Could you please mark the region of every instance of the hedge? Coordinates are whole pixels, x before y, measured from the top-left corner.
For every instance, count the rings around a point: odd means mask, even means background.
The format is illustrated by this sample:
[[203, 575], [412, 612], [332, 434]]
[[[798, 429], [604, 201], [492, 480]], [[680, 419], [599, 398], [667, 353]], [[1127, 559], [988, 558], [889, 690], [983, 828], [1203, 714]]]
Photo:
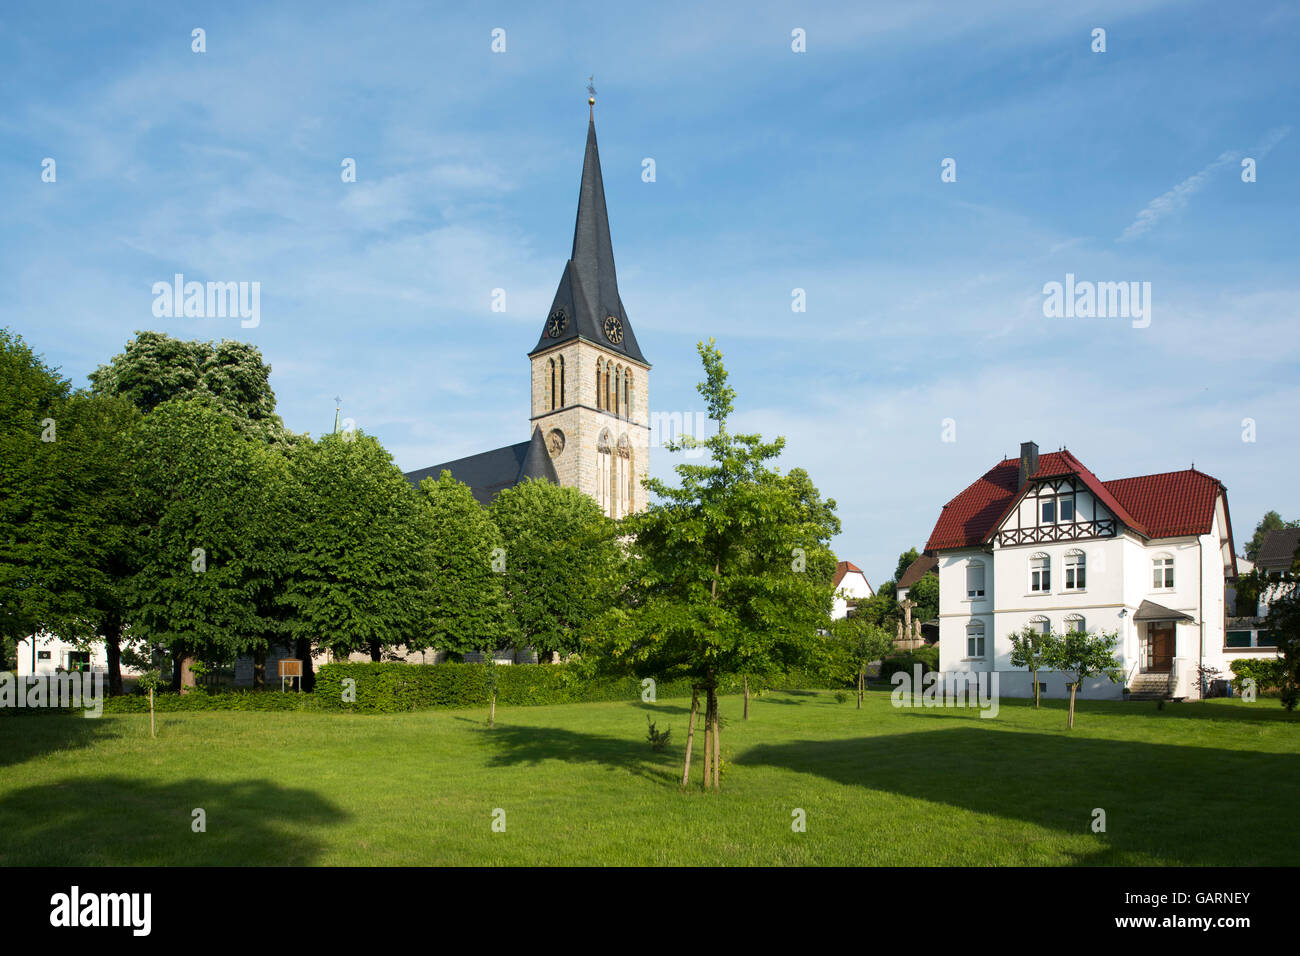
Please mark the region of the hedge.
[[889, 681], [893, 674], [899, 671], [903, 671], [911, 675], [914, 671], [914, 666], [919, 663], [922, 668], [922, 674], [939, 670], [939, 650], [937, 646], [917, 647], [910, 651], [888, 656], [882, 661], [878, 680]]
[[[389, 713], [438, 708], [465, 708], [486, 706], [488, 700], [486, 664], [446, 662], [432, 665], [400, 663], [342, 662], [323, 665], [317, 669], [314, 696], [320, 709], [345, 710], [373, 713]], [[570, 664], [524, 665], [496, 666], [499, 706], [523, 706], [641, 699], [642, 681], [632, 677], [591, 680]], [[794, 672], [777, 679], [750, 678], [751, 691], [821, 687], [825, 682], [812, 675]], [[684, 679], [657, 682], [655, 699], [688, 698], [691, 694], [691, 681]], [[721, 694], [741, 693], [744, 685], [741, 676], [722, 678], [718, 689]], [[344, 679], [355, 680], [355, 703], [343, 702]]]
[[1254, 679], [1256, 692], [1277, 690], [1281, 685], [1284, 673], [1282, 659], [1236, 659], [1230, 662], [1230, 668], [1233, 673], [1232, 685], [1237, 692], [1241, 693], [1243, 680], [1248, 677]]

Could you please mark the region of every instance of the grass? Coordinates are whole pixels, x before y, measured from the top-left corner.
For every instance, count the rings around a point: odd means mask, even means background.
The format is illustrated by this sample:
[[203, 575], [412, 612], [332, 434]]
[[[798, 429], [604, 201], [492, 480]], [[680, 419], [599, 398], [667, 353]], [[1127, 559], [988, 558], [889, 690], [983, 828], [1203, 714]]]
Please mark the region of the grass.
[[[5, 717], [0, 725], [0, 865], [189, 865], [846, 864], [850, 865], [1293, 864], [1300, 858], [1300, 837], [1290, 815], [1300, 784], [1300, 715], [1287, 715], [1274, 701], [1165, 704], [1084, 701], [1073, 733], [1065, 729], [1064, 702], [1003, 701], [998, 719], [979, 719], [974, 711], [893, 709], [887, 693], [871, 692], [861, 712], [828, 692], [771, 693], [752, 702], [750, 721], [742, 721], [740, 698], [723, 698], [723, 793], [679, 786], [688, 707], [682, 700], [497, 709], [497, 728], [488, 730], [481, 711], [433, 711], [389, 717], [314, 713], [189, 713], [160, 715], [158, 739], [149, 739], [148, 715]], [[647, 711], [673, 734], [667, 751], [655, 754], [645, 740]], [[1095, 807], [1106, 811], [1106, 833], [1091, 832]], [[190, 829], [194, 808], [206, 811], [206, 833]], [[807, 831], [792, 832], [792, 810], [806, 811]], [[496, 808], [505, 810], [506, 832], [491, 830]]]

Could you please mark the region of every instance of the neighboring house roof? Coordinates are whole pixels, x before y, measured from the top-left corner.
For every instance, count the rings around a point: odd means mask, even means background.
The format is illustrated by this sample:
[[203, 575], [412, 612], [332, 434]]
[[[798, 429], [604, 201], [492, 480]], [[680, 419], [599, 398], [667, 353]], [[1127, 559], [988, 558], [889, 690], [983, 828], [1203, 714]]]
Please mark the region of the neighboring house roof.
[[909, 588], [928, 573], [933, 572], [937, 573], [938, 559], [930, 555], [921, 555], [908, 566], [896, 584], [896, 589]]
[[1261, 569], [1272, 571], [1289, 571], [1294, 560], [1296, 551], [1300, 546], [1300, 529], [1284, 529], [1269, 531], [1261, 543], [1255, 562]]
[[[647, 362], [638, 345], [619, 295], [595, 129], [593, 119], [589, 124], [571, 257], [567, 262], [540, 337], [530, 356], [576, 339], [584, 339], [647, 366]], [[621, 342], [613, 343], [604, 332], [606, 316], [616, 317], [622, 325]], [[568, 323], [557, 337], [549, 336], [549, 318], [558, 310], [563, 311]]]
[[1165, 607], [1149, 600], [1143, 600], [1134, 615], [1134, 621], [1141, 621], [1156, 622], [1163, 621], [1195, 621], [1190, 615]]
[[[1027, 480], [1025, 490], [1036, 480], [1074, 475], [1127, 527], [1149, 539], [1208, 533], [1212, 527], [1217, 495], [1225, 490], [1219, 480], [1193, 469], [1102, 482], [1067, 450], [1041, 454], [1038, 468]], [[1025, 494], [1018, 486], [1020, 460], [1014, 458], [1001, 461], [945, 505], [926, 545], [926, 551], [983, 546]]]
[[839, 561], [836, 566], [836, 570], [833, 580], [833, 588], [838, 588], [846, 575], [850, 573], [856, 573], [862, 576], [869, 589], [871, 589], [870, 585], [861, 569], [849, 561]]
[[404, 475], [416, 488], [425, 477], [437, 478], [443, 470], [449, 471], [453, 478], [469, 486], [475, 498], [483, 505], [489, 505], [500, 491], [516, 485], [529, 478], [540, 479], [544, 478], [555, 484], [560, 484], [553, 462], [545, 446], [540, 427], [535, 427], [530, 440], [407, 473]]

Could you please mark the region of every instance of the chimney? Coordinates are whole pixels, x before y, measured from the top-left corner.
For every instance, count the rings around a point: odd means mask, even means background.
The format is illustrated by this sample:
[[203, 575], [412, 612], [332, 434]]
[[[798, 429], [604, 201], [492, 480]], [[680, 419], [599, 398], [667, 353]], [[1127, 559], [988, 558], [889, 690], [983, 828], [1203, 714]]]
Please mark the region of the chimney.
[[1039, 456], [1037, 443], [1032, 442], [1021, 443], [1019, 470], [1018, 490], [1023, 488], [1030, 477], [1039, 469]]

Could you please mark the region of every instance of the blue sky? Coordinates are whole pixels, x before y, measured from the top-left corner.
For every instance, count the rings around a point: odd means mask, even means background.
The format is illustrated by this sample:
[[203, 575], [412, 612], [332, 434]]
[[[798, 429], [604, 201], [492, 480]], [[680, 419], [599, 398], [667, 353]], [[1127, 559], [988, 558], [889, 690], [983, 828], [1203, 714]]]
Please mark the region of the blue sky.
[[[652, 370], [652, 411], [699, 411], [697, 340], [716, 336], [739, 394], [735, 427], [788, 437], [784, 466], [803, 466], [838, 505], [844, 529], [834, 546], [878, 584], [907, 546], [922, 546], [944, 502], [1024, 440], [1070, 448], [1103, 479], [1195, 466], [1225, 481], [1239, 541], [1267, 508], [1300, 518], [1300, 362], [1297, 251], [1300, 14], [1294, 4], [1113, 2], [979, 3], [714, 4], [523, 4], [47, 3], [0, 10], [1, 317], [76, 383], [142, 328], [189, 338], [244, 338], [262, 348], [287, 426], [320, 435], [333, 421], [333, 396], [409, 470], [528, 437], [528, 360], [569, 251], [587, 117], [585, 80], [595, 74], [597, 124], [622, 298]], [[261, 282], [261, 325], [243, 330], [236, 319], [155, 319], [151, 286], [179, 271], [189, 279]], [[1044, 318], [1042, 286], [1069, 273], [1082, 280], [1151, 282], [1152, 320]], [[342, 158], [356, 159], [358, 182], [341, 182]], [[1257, 182], [1241, 182], [1241, 158], [1256, 159]], [[490, 311], [492, 289], [506, 289], [507, 312]], [[192, 28], [205, 29], [207, 53], [191, 52]], [[792, 289], [806, 289], [807, 312], [791, 312]], [[57, 182], [41, 182], [43, 158], [56, 159]], [[668, 475], [672, 456], [657, 451], [651, 471]], [[956, 182], [940, 182], [941, 161], [956, 160]], [[1106, 29], [1106, 53], [1090, 51], [1095, 27]], [[793, 29], [806, 30], [806, 53], [791, 51]], [[506, 30], [506, 52], [490, 51], [496, 27]], [[656, 160], [656, 182], [641, 181], [645, 157]], [[956, 442], [941, 441], [944, 418], [956, 421]], [[1256, 441], [1242, 441], [1244, 418], [1255, 420]]]

